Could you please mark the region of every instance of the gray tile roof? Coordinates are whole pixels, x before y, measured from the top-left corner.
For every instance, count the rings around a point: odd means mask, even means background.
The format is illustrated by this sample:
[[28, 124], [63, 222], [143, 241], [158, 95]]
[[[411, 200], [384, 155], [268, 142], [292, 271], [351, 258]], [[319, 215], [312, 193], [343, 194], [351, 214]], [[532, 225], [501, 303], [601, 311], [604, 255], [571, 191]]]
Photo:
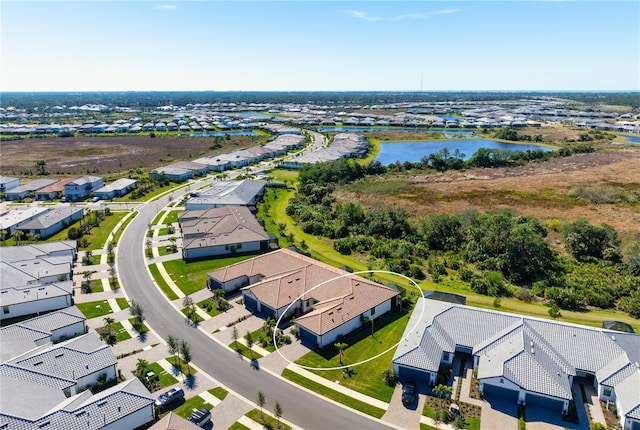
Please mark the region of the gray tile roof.
[[[73, 281], [67, 281], [43, 285], [39, 284], [26, 286], [2, 288], [0, 291], [0, 305], [7, 306], [22, 303], [72, 295]], [[14, 271], [7, 265], [1, 264], [3, 274], [0, 275], [0, 279], [4, 285], [16, 280], [15, 277], [25, 273], [16, 270]], [[37, 279], [34, 277], [23, 277], [27, 281]], [[10, 280], [6, 278], [9, 275], [13, 275], [14, 279]], [[69, 273], [68, 272], [59, 272], [61, 273]]]
[[266, 182], [245, 180], [239, 181], [219, 181], [207, 189], [200, 192], [199, 197], [195, 197], [188, 200], [187, 203], [202, 204], [233, 205], [247, 205], [258, 195], [263, 192]]
[[46, 229], [77, 214], [79, 212], [84, 212], [84, 208], [72, 206], [67, 206], [65, 207], [58, 207], [39, 215], [31, 220], [20, 223], [18, 227], [23, 230]]

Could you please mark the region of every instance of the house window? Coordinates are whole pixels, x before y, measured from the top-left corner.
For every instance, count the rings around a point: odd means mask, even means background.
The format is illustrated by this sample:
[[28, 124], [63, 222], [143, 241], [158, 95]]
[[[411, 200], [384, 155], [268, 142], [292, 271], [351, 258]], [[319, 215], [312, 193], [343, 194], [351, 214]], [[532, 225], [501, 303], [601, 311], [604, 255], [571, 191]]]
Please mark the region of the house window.
[[238, 243], [237, 245], [237, 249], [241, 249], [242, 247], [242, 243]]
[[608, 397], [610, 397], [612, 392], [612, 389], [608, 387], [605, 387], [603, 391], [603, 396]]
[[373, 307], [370, 312], [371, 313], [369, 314], [373, 316], [375, 313], [376, 308], [374, 307]]
[[9, 312], [9, 306], [3, 306], [3, 314], [8, 314]]
[[448, 352], [444, 352], [443, 355], [443, 360], [448, 362], [450, 358]]

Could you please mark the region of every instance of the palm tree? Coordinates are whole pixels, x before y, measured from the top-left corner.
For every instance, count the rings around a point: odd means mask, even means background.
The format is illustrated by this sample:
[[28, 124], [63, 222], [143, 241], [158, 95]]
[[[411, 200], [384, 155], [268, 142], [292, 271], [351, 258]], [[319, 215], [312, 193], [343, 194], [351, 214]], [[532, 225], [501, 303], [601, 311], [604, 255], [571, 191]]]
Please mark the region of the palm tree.
[[20, 230], [16, 230], [13, 234], [15, 245], [19, 246], [20, 244], [20, 242], [24, 234], [24, 232]]
[[173, 357], [174, 355], [174, 359], [176, 366], [174, 367], [178, 367], [179, 358], [178, 355], [179, 343], [178, 339], [171, 335], [169, 335], [167, 339], [167, 345], [168, 351]]
[[437, 396], [437, 397], [441, 399], [441, 407], [444, 407], [444, 401], [447, 397], [451, 395], [453, 391], [453, 387], [446, 385], [440, 384], [435, 387], [434, 387], [433, 391]]
[[267, 317], [263, 325], [263, 332], [268, 336], [271, 338], [273, 335], [274, 328], [276, 324], [276, 320], [270, 317]]
[[149, 370], [149, 362], [143, 359], [138, 359], [136, 365], [136, 374], [138, 378], [144, 381]]
[[115, 321], [115, 319], [111, 317], [107, 316], [103, 318], [104, 325], [103, 327], [107, 342], [107, 343], [111, 343], [111, 338], [115, 336], [116, 335], [115, 331], [111, 326]]
[[338, 349], [340, 356], [339, 360], [341, 365], [344, 365], [343, 361], [344, 357], [344, 348], [345, 350], [348, 346], [348, 344], [347, 343], [339, 342], [338, 343], [334, 343], [334, 347]]
[[85, 292], [91, 292], [91, 282], [92, 272], [88, 270], [83, 272], [83, 278], [84, 280], [82, 284]]

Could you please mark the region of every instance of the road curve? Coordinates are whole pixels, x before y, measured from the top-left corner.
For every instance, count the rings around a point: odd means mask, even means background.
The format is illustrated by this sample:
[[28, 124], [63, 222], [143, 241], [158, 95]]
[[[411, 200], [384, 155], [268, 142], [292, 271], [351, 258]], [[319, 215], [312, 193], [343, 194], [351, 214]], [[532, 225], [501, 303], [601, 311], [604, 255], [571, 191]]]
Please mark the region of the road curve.
[[163, 208], [171, 201], [181, 198], [186, 191], [183, 189], [161, 199], [140, 206], [138, 215], [130, 222], [120, 240], [117, 252], [117, 266], [120, 279], [128, 297], [138, 303], [144, 311], [147, 322], [159, 336], [165, 339], [170, 334], [189, 343], [193, 358], [192, 362], [202, 370], [244, 397], [251, 400], [255, 399], [258, 391], [262, 391], [267, 399], [267, 408], [271, 409], [277, 400], [284, 410], [284, 418], [301, 428], [310, 429], [384, 429], [391, 428], [378, 420], [360, 415], [349, 410], [331, 403], [296, 386], [261, 370], [253, 370], [246, 361], [242, 360], [202, 332], [186, 324], [184, 319], [167, 300], [150, 278], [145, 266], [144, 243], [147, 226], [156, 215], [159, 208]]

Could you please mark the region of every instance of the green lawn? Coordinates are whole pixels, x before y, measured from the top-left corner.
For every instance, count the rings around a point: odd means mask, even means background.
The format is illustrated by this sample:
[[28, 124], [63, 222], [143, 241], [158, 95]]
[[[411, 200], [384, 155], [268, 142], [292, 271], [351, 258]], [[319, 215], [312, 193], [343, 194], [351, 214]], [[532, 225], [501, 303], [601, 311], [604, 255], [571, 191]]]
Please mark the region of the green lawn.
[[[197, 372], [193, 367], [189, 365], [188, 367], [188, 371], [187, 373], [184, 364], [181, 359], [178, 358], [174, 356], [171, 356], [165, 359], [175, 367], [183, 369], [183, 373], [186, 373], [190, 375], [195, 375]], [[177, 366], [179, 365], [180, 367]]]
[[81, 303], [76, 303], [76, 305], [86, 318], [90, 319], [106, 315], [112, 313], [112, 310], [106, 299], [102, 301], [98, 301]]
[[103, 248], [109, 235], [116, 226], [120, 220], [126, 216], [127, 212], [112, 212], [99, 226], [92, 229], [90, 234], [84, 236], [89, 240], [89, 246], [85, 249], [92, 250], [99, 250]]
[[[205, 320], [202, 317], [196, 313], [192, 313], [194, 314], [191, 316], [191, 320], [192, 322], [195, 317], [195, 320], [199, 323]], [[181, 311], [187, 318], [187, 309], [186, 307], [181, 309]]]
[[229, 393], [225, 388], [221, 387], [218, 387], [208, 390], [209, 393], [213, 395], [217, 398], [221, 400], [224, 400]]
[[[222, 313], [217, 307], [215, 303], [208, 299], [205, 299], [201, 301], [196, 303], [196, 305], [202, 309], [209, 315], [213, 317]], [[205, 307], [205, 304], [211, 304], [210, 309], [212, 310], [208, 311]]]
[[[255, 345], [257, 345], [266, 350], [270, 352], [275, 352], [275, 348], [272, 343], [273, 340], [268, 337], [265, 333], [260, 330], [257, 330], [253, 332], [252, 331], [251, 335]], [[261, 343], [263, 339], [267, 341], [268, 345], [263, 347]]]
[[[256, 422], [263, 424], [266, 429], [270, 429], [291, 430], [291, 427], [281, 422], [279, 427], [277, 427], [278, 421], [264, 410], [263, 410], [262, 414], [259, 409], [254, 409], [245, 414], [249, 418]], [[283, 410], [283, 416], [287, 412]]]
[[130, 306], [126, 298], [116, 298], [116, 302], [121, 310], [127, 309]]
[[174, 409], [173, 408], [173, 413], [177, 414], [183, 418], [188, 419], [192, 414], [195, 409], [204, 408], [211, 409], [214, 407], [207, 403], [199, 396], [195, 396], [188, 399], [182, 404]]
[[158, 252], [159, 256], [169, 255], [170, 254], [174, 254], [174, 252], [172, 252], [171, 248], [167, 249], [167, 246], [162, 246], [158, 247]]
[[178, 186], [174, 183], [170, 183], [169, 185], [156, 189], [152, 191], [141, 197], [132, 200], [130, 193], [124, 201], [135, 202], [140, 202], [151, 201], [155, 199], [159, 196], [169, 191], [174, 191], [180, 188], [187, 186], [187, 183]]
[[138, 327], [136, 329], [135, 318], [130, 318], [127, 320], [131, 323], [135, 330], [137, 330], [140, 335], [149, 331], [148, 327], [143, 323]]
[[158, 269], [157, 264], [150, 264], [148, 267], [154, 279], [161, 290], [167, 297], [169, 300], [173, 300], [178, 299], [178, 297], [165, 280], [160, 274]]
[[325, 397], [329, 398], [337, 402], [354, 409], [377, 418], [381, 418], [386, 411], [368, 404], [337, 391], [331, 389], [322, 384], [317, 383], [302, 376], [288, 369], [284, 369], [282, 376], [291, 381]]
[[179, 382], [170, 372], [168, 372], [157, 363], [150, 363], [148, 367], [152, 371], [158, 376], [162, 388], [164, 388], [175, 384]]
[[[348, 364], [363, 361], [380, 353], [390, 348], [400, 341], [411, 312], [393, 312], [375, 321], [375, 337], [371, 336], [370, 324], [346, 337], [343, 341], [349, 345], [344, 351], [344, 363]], [[394, 388], [382, 381], [382, 374], [384, 370], [390, 367], [390, 361], [396, 348], [392, 348], [389, 352], [375, 359], [353, 368], [354, 375], [344, 378], [342, 370], [320, 371], [311, 371], [331, 381], [340, 380], [341, 385], [386, 402], [391, 400]], [[332, 345], [317, 352], [312, 350], [295, 362], [309, 367], [321, 368], [340, 367], [339, 351]]]
[[439, 430], [438, 428], [422, 423], [420, 423], [420, 430]]
[[101, 280], [95, 280], [91, 282], [92, 293], [103, 292], [104, 290], [104, 288]]
[[125, 341], [132, 338], [131, 337], [131, 336], [128, 332], [123, 326], [121, 322], [116, 322], [110, 325], [115, 330], [117, 334], [116, 337], [116, 341], [119, 342]]
[[237, 422], [230, 426], [228, 430], [251, 430], [251, 429], [238, 422]]
[[257, 359], [262, 358], [262, 355], [254, 351], [253, 352], [251, 356], [250, 351], [248, 347], [238, 342], [234, 341], [228, 346], [231, 348], [235, 351], [236, 351], [240, 352], [243, 356], [249, 359]]
[[189, 295], [201, 290], [206, 287], [208, 278], [207, 273], [214, 270], [254, 257], [256, 255], [243, 255], [230, 257], [190, 262], [186, 262], [183, 260], [175, 260], [164, 262], [164, 267], [176, 284], [182, 290], [185, 295]]
[[137, 214], [137, 212], [133, 212], [132, 214], [125, 219], [121, 225], [115, 233], [112, 242], [117, 244], [123, 232], [127, 226], [134, 218]]
[[167, 228], [162, 228], [158, 230], [158, 236], [164, 236], [169, 234], [169, 229]]
[[183, 212], [182, 210], [169, 210], [166, 216], [163, 221], [163, 224], [168, 224], [177, 223], [179, 214]]

